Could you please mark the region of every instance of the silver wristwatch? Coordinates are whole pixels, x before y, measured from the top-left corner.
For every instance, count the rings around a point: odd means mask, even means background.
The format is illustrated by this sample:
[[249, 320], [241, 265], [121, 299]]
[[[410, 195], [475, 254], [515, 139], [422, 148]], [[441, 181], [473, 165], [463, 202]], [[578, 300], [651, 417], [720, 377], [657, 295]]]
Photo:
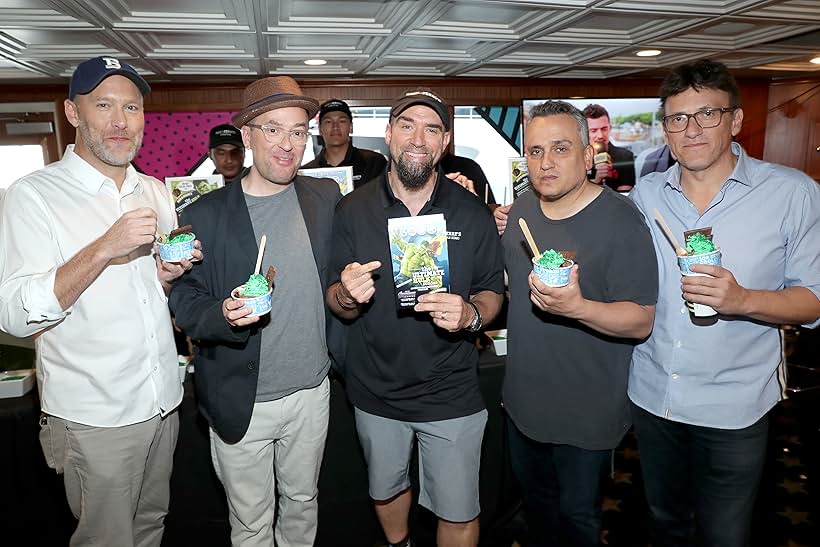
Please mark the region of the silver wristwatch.
[[475, 316], [471, 322], [466, 329], [469, 332], [476, 332], [480, 330], [483, 323], [481, 315], [479, 310], [476, 304], [468, 300], [467, 304], [471, 306], [474, 311]]

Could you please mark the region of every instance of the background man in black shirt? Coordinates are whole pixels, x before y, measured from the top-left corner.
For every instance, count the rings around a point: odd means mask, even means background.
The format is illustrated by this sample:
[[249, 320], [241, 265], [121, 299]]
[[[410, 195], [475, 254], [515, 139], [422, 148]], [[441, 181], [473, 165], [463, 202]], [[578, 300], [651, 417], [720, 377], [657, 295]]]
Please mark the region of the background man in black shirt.
[[353, 183], [356, 188], [378, 176], [384, 171], [387, 165], [387, 161], [380, 153], [354, 147], [351, 140], [352, 128], [352, 113], [347, 103], [338, 99], [331, 99], [321, 105], [319, 115], [319, 131], [324, 143], [324, 147], [312, 161], [302, 166], [306, 169], [324, 167], [353, 166]]
[[249, 169], [244, 168], [245, 150], [240, 130], [230, 124], [223, 124], [211, 128], [209, 135], [209, 155], [215, 166], [214, 174], [222, 174], [226, 185], [239, 180], [247, 173]]

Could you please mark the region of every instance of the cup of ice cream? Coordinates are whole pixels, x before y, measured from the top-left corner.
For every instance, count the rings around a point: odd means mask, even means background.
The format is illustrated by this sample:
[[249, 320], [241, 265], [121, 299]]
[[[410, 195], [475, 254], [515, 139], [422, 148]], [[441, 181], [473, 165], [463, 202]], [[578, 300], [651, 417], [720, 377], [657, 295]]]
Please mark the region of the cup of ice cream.
[[191, 232], [185, 232], [166, 237], [164, 237], [157, 241], [159, 250], [160, 257], [163, 261], [176, 263], [180, 262], [184, 259], [189, 260], [193, 258], [194, 242], [196, 238], [195, 234]]
[[[700, 264], [717, 266], [721, 266], [721, 251], [714, 244], [710, 236], [698, 230], [685, 236], [686, 248], [687, 255], [677, 255], [678, 264], [682, 275], [687, 276], [699, 276], [712, 277], [707, 274], [695, 272], [691, 271], [691, 265]], [[712, 307], [701, 304], [693, 303], [687, 301], [686, 304], [695, 317], [709, 317], [718, 314]]]
[[252, 310], [250, 317], [255, 316], [260, 316], [270, 312], [272, 305], [272, 287], [267, 278], [260, 274], [252, 274], [246, 283], [235, 288], [231, 293], [232, 299], [242, 301], [244, 306]]
[[566, 286], [569, 282], [571, 270], [575, 262], [568, 258], [561, 252], [549, 249], [537, 257], [533, 257], [532, 261], [533, 265], [533, 271], [540, 280], [546, 285], [552, 287], [561, 287]]

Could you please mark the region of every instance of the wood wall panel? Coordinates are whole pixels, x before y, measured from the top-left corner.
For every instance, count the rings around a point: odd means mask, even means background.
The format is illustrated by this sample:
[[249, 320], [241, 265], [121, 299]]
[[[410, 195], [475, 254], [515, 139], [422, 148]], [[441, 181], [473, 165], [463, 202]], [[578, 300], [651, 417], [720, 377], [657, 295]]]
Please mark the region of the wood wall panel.
[[820, 134], [815, 128], [820, 122], [820, 78], [783, 82], [774, 82], [770, 87], [765, 145], [763, 158], [808, 172], [816, 179], [820, 181], [820, 174], [816, 170], [817, 159]]
[[[406, 80], [366, 79], [305, 80], [300, 82], [306, 94], [323, 101], [332, 98], [340, 98], [355, 106], [387, 106], [407, 87], [424, 86], [433, 89], [453, 105], [498, 106], [519, 106], [523, 99], [547, 98], [586, 97], [592, 99], [610, 97], [649, 97], [656, 96], [660, 81], [655, 79], [577, 80], [543, 79], [482, 79], [461, 78], [455, 79]], [[236, 110], [242, 105], [242, 91], [250, 80], [226, 84], [155, 83], [146, 101], [146, 110], [163, 112]], [[745, 123], [739, 139], [751, 155], [761, 158], [765, 144], [769, 87], [768, 80], [739, 80], [744, 100]], [[43, 101], [59, 101], [58, 112], [62, 112], [61, 104], [67, 90], [65, 86], [28, 86], [0, 85], [0, 102]], [[73, 127], [55, 120], [61, 144], [73, 140]]]

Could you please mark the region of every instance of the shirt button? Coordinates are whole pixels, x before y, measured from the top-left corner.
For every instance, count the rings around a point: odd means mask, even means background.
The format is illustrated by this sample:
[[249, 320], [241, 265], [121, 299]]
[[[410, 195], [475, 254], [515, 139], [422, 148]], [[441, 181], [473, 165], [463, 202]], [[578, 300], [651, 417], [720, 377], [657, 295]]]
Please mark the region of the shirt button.
[[154, 365], [153, 370], [155, 373], [158, 369], [158, 367], [156, 366], [155, 367]]
[[153, 339], [154, 339], [155, 335], [152, 333], [151, 335], [150, 333], [150, 338]]
[[673, 380], [677, 380], [679, 377], [680, 376], [676, 373], [673, 373], [671, 376], [671, 377]]
[[680, 309], [681, 314], [683, 314], [687, 313], [687, 308], [685, 306]]
[[676, 348], [680, 348], [682, 346], [682, 342], [678, 340], [676, 342], [675, 340], [674, 347]]
[[147, 299], [144, 299], [142, 300], [143, 304], [147, 304]]
[[248, 370], [254, 370], [256, 367], [255, 363], [251, 362], [250, 364], [249, 362], [247, 366]]

